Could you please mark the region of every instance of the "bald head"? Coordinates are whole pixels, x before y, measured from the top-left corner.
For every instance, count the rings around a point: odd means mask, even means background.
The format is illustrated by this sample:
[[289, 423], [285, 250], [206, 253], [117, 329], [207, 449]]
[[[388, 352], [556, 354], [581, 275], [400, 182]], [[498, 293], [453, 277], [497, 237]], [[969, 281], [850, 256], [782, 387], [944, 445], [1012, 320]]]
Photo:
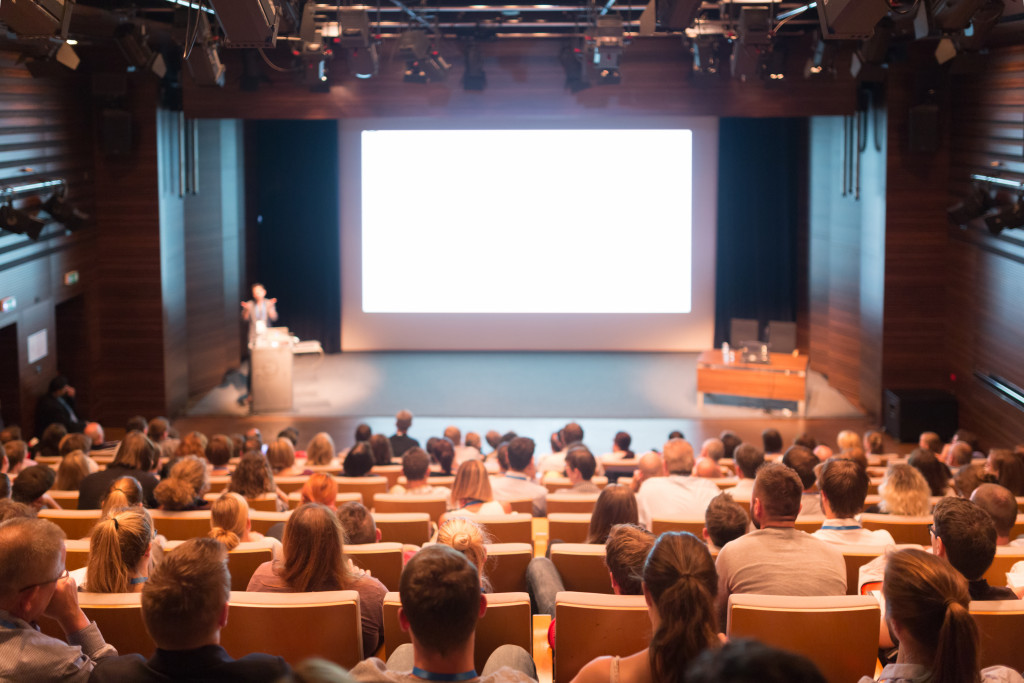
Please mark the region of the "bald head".
[[676, 438], [669, 441], [665, 444], [663, 450], [665, 467], [669, 474], [676, 474], [689, 475], [694, 467], [694, 451], [692, 445], [682, 439]]
[[702, 445], [701, 457], [710, 459], [717, 461], [725, 456], [725, 446], [722, 440], [717, 438], [711, 438], [704, 441]]
[[1017, 502], [1012, 492], [1000, 485], [991, 483], [983, 483], [973, 490], [970, 498], [972, 502], [989, 514], [995, 525], [997, 533], [997, 545], [1004, 545], [1008, 543], [1011, 530], [1016, 521], [1018, 510]]
[[652, 451], [648, 451], [639, 458], [637, 465], [639, 471], [644, 479], [647, 479], [664, 475], [664, 468], [662, 456], [656, 452]]
[[702, 457], [697, 463], [693, 472], [694, 475], [698, 477], [709, 478], [717, 478], [721, 476], [721, 471], [716, 462], [710, 458]]

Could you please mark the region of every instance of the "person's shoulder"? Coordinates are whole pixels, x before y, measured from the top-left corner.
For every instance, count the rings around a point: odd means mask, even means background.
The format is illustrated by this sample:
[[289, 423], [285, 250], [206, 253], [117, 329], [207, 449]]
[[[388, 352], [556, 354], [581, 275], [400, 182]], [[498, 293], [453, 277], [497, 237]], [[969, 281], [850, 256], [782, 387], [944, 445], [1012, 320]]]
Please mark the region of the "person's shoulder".
[[381, 600], [388, 591], [386, 586], [378, 579], [367, 573], [363, 573], [360, 577], [353, 582], [353, 589], [362, 592], [368, 593], [375, 596], [379, 593]]
[[282, 657], [263, 653], [250, 653], [227, 664], [225, 673], [230, 673], [232, 678], [239, 680], [254, 681], [274, 681], [291, 671], [291, 667]]
[[369, 683], [397, 681], [407, 680], [409, 678], [406, 674], [388, 670], [384, 662], [380, 659], [376, 657], [370, 657], [360, 662], [354, 667], [349, 672], [352, 677], [358, 681]]
[[151, 679], [152, 674], [147, 665], [147, 661], [141, 654], [133, 653], [111, 657], [105, 657], [97, 660], [89, 679], [90, 682], [120, 681], [124, 680], [141, 681], [147, 680], [147, 673]]
[[614, 658], [611, 656], [601, 656], [592, 660], [581, 668], [571, 683], [606, 683], [610, 680], [611, 672], [611, 666]]
[[1024, 679], [1018, 672], [1008, 667], [1002, 666], [992, 666], [984, 669], [980, 672], [983, 683], [1021, 683]]
[[525, 673], [519, 670], [508, 667], [502, 667], [484, 676], [479, 679], [480, 683], [536, 683], [536, 679], [531, 678]]

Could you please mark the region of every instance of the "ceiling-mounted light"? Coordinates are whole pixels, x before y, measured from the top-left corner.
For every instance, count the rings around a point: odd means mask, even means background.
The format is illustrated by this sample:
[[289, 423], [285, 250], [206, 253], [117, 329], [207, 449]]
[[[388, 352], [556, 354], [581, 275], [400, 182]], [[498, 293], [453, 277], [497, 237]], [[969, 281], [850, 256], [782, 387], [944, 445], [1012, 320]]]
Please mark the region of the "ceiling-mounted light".
[[299, 53], [304, 83], [312, 92], [329, 92], [329, 59], [332, 53], [327, 47], [320, 29], [316, 26], [315, 15], [315, 3], [307, 2], [304, 8], [300, 29], [300, 35], [301, 41]]
[[337, 34], [337, 42], [345, 51], [347, 65], [350, 73], [357, 78], [371, 78], [377, 74], [379, 62], [377, 48], [371, 30], [370, 20], [366, 9], [343, 8], [338, 12], [339, 24]]
[[585, 36], [585, 49], [586, 61], [593, 71], [597, 84], [616, 84], [620, 82], [619, 66], [624, 46], [624, 25], [622, 19], [617, 15], [597, 17], [595, 22], [589, 27]]
[[191, 75], [198, 85], [223, 87], [225, 79], [226, 70], [220, 59], [218, 42], [213, 35], [205, 13], [200, 12], [198, 18], [196, 43], [189, 54], [187, 62]]
[[449, 64], [432, 44], [425, 31], [416, 29], [403, 32], [399, 37], [398, 48], [399, 57], [405, 60], [406, 64], [403, 78], [404, 82], [424, 83], [444, 80], [450, 68]]
[[150, 71], [160, 78], [166, 76], [167, 68], [162, 55], [149, 46], [149, 38], [145, 23], [126, 22], [117, 27], [114, 34], [115, 41], [130, 66], [129, 70], [137, 69], [146, 71]]
[[80, 211], [69, 203], [66, 199], [63, 189], [52, 195], [41, 207], [57, 222], [62, 224], [69, 231], [74, 232], [86, 227], [89, 219], [88, 215]]
[[22, 210], [15, 209], [10, 200], [0, 207], [0, 228], [9, 232], [28, 235], [33, 241], [38, 240], [42, 230], [45, 226], [45, 222]]

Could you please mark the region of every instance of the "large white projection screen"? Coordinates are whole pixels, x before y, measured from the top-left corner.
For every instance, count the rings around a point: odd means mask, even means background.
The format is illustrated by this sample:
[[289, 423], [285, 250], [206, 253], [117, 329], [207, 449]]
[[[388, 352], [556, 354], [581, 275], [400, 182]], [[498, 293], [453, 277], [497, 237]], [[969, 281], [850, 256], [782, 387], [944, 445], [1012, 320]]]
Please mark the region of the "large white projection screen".
[[565, 123], [487, 121], [487, 127], [404, 119], [342, 122], [342, 345], [344, 350], [692, 350], [709, 347], [713, 335], [717, 125], [715, 119], [644, 119], [601, 121], [601, 127], [567, 127]]

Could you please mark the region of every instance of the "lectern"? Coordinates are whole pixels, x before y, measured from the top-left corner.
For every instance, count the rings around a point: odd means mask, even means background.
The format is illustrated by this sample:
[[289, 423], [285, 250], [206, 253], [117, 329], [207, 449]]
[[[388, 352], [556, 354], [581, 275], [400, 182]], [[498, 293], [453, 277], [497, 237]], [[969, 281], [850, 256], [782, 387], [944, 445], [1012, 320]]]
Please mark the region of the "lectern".
[[293, 347], [294, 341], [287, 327], [269, 328], [253, 340], [250, 347], [253, 411], [258, 413], [267, 412], [290, 412], [293, 408]]

